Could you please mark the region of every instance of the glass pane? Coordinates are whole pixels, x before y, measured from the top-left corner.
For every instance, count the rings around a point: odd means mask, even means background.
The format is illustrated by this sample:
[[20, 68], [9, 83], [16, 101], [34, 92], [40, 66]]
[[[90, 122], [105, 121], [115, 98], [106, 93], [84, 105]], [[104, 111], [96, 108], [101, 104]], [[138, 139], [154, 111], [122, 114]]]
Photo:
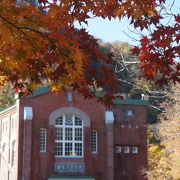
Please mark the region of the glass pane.
[[82, 143], [75, 143], [75, 155], [78, 156], [82, 156]]
[[40, 151], [46, 151], [46, 133], [47, 133], [45, 128], [40, 128]]
[[75, 141], [82, 141], [82, 128], [75, 128]]
[[91, 146], [92, 152], [97, 152], [97, 132], [98, 131], [94, 130], [92, 132], [92, 138], [91, 136], [92, 140], [92, 148]]
[[72, 143], [65, 143], [65, 156], [74, 156], [72, 148]]
[[73, 132], [72, 128], [65, 128], [65, 140], [72, 140], [73, 139], [72, 135], [73, 137]]
[[55, 130], [56, 128], [55, 135], [55, 140], [63, 140], [63, 128], [59, 127], [61, 128], [58, 127], [58, 129], [56, 126]]
[[82, 126], [82, 120], [80, 118], [76, 117], [75, 118], [75, 125], [78, 126]]
[[73, 125], [73, 116], [71, 115], [66, 115], [65, 118], [65, 125]]
[[58, 142], [59, 143], [55, 143], [55, 155], [58, 156], [62, 156], [63, 154], [63, 144]]
[[63, 125], [63, 116], [61, 116], [57, 118], [55, 122], [56, 125]]

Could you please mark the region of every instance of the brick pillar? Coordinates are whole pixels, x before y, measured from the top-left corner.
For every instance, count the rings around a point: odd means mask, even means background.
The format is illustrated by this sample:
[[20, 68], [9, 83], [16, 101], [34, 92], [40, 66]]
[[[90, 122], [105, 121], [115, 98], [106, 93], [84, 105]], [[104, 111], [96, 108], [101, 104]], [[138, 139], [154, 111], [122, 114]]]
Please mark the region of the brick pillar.
[[32, 122], [33, 116], [32, 107], [24, 107], [24, 125], [23, 145], [23, 165], [22, 176], [22, 180], [31, 180], [31, 153], [32, 137]]
[[106, 159], [107, 176], [107, 180], [113, 180], [114, 178], [114, 134], [113, 130], [114, 116], [112, 111], [106, 111], [105, 114], [106, 130]]

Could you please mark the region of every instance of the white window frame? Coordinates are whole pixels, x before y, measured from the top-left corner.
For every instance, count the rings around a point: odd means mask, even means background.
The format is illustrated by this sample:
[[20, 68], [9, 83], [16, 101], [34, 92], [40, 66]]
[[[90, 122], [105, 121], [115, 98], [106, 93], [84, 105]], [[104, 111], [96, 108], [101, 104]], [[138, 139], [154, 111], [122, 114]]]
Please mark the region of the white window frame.
[[138, 147], [132, 147], [132, 152], [133, 154], [137, 154], [138, 152]]
[[[83, 120], [79, 117], [75, 115], [69, 114], [64, 114], [58, 117], [58, 118], [62, 116], [63, 118], [63, 123], [62, 125], [56, 124], [55, 123], [55, 128], [62, 128], [63, 131], [62, 140], [57, 140], [55, 136], [55, 145], [56, 147], [56, 143], [62, 143], [62, 155], [57, 155], [55, 151], [55, 157], [57, 158], [61, 157], [62, 159], [62, 157], [69, 158], [82, 158], [84, 155], [84, 129]], [[72, 143], [72, 155], [65, 155], [65, 143]], [[65, 129], [67, 128], [72, 128], [72, 140], [66, 140], [65, 137]], [[78, 129], [76, 128], [81, 128], [82, 132], [81, 131], [82, 139], [80, 140], [75, 140], [75, 129]], [[83, 145], [81, 147], [81, 154], [83, 155], [75, 155], [75, 143]], [[72, 117], [73, 125], [65, 125], [65, 120], [66, 116], [70, 116], [68, 115], [72, 115]], [[81, 120], [82, 124], [83, 125], [75, 125], [75, 117], [79, 118]]]
[[122, 151], [122, 147], [120, 146], [116, 146], [115, 149], [116, 154], [117, 153], [121, 153]]
[[73, 102], [73, 93], [74, 92], [70, 91], [68, 92], [67, 93], [67, 101], [69, 102]]
[[91, 150], [93, 154], [98, 153], [98, 134], [97, 130], [92, 130], [91, 135]]
[[130, 153], [129, 147], [125, 146], [127, 147], [124, 147], [123, 151], [124, 150], [123, 152], [126, 154]]
[[131, 117], [130, 118], [134, 117], [134, 110], [132, 109], [127, 109], [127, 117]]
[[40, 132], [39, 143], [40, 153], [45, 153], [47, 150], [47, 129], [45, 128], [40, 128]]

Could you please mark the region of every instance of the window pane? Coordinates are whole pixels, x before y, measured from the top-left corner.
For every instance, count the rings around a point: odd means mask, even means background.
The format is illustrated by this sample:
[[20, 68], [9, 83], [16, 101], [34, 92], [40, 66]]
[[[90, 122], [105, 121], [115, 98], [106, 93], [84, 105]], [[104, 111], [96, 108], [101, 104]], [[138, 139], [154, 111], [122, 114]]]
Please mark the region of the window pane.
[[92, 147], [91, 148], [93, 153], [97, 153], [97, 131], [96, 130], [92, 130], [92, 138], [91, 136], [92, 140]]
[[46, 140], [47, 136], [46, 138], [47, 134], [47, 130], [44, 128], [40, 128], [40, 152], [45, 152], [46, 150]]
[[73, 135], [72, 128], [65, 128], [65, 140], [72, 140], [73, 136], [72, 138]]
[[121, 148], [122, 150], [121, 146], [116, 146], [115, 149], [116, 154], [117, 153], [121, 153]]
[[55, 140], [62, 140], [63, 138], [63, 128], [61, 127], [56, 127], [55, 130], [56, 128], [55, 133]]
[[78, 156], [82, 156], [82, 143], [75, 143], [75, 155]]
[[75, 128], [75, 141], [82, 141], [82, 128]]
[[63, 125], [63, 116], [61, 116], [57, 118], [55, 122], [56, 125]]
[[124, 153], [129, 153], [129, 147], [124, 147]]
[[65, 118], [65, 125], [73, 125], [73, 116], [71, 115], [66, 115]]
[[134, 111], [133, 109], [128, 109], [127, 112], [127, 116], [130, 117], [134, 117], [135, 112]]
[[65, 143], [65, 156], [73, 156], [72, 143]]
[[63, 154], [63, 143], [61, 143], [57, 142], [56, 144], [55, 142], [55, 155], [58, 156], [62, 156]]
[[82, 120], [80, 118], [76, 117], [75, 118], [75, 125], [78, 126], [82, 126]]
[[134, 154], [138, 153], [138, 148], [136, 147], [132, 147], [132, 153], [136, 153]]

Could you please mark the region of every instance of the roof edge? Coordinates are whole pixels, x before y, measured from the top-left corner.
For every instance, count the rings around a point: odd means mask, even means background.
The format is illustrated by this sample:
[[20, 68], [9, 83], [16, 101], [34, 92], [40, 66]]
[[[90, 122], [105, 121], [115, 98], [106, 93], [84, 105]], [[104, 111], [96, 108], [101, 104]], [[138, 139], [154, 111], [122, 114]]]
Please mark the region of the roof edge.
[[[147, 105], [145, 106], [149, 105], [149, 101], [148, 100], [144, 100], [130, 99], [115, 99], [117, 100], [113, 100], [113, 104], [118, 105], [123, 105], [121, 104], [128, 105]], [[47, 93], [50, 92], [50, 88], [48, 87], [40, 87], [31, 94], [25, 97], [21, 97], [20, 99], [33, 98]], [[96, 96], [99, 97], [103, 96], [103, 94], [101, 93], [96, 93]]]
[[116, 99], [118, 100], [114, 100], [113, 103], [113, 104], [118, 105], [124, 105], [122, 104], [127, 105], [139, 105], [148, 106], [149, 104], [149, 100], [144, 100], [130, 99]]
[[34, 93], [27, 95], [29, 96], [23, 96], [19, 98], [21, 99], [31, 98], [45, 94], [49, 92], [50, 92], [50, 88], [48, 87], [41, 87], [39, 88], [33, 92]]
[[9, 107], [4, 109], [5, 110], [0, 111], [0, 114], [2, 114], [15, 108], [16, 108], [16, 104], [14, 105], [13, 105]]

